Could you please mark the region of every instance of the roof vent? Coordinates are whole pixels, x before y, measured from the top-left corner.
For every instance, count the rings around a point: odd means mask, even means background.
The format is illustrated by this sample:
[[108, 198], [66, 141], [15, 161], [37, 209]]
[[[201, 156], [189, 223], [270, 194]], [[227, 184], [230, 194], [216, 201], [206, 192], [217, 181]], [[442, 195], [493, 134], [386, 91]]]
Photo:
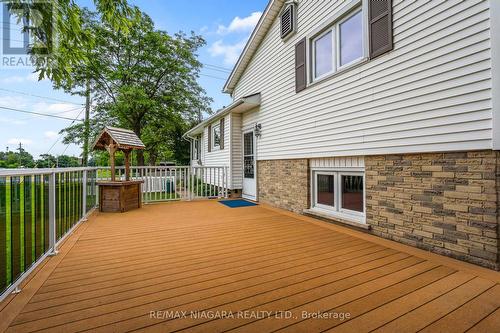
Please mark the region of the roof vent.
[[296, 28], [296, 7], [295, 3], [292, 3], [285, 5], [285, 9], [282, 11], [281, 16], [281, 38], [283, 39], [285, 38], [294, 32]]

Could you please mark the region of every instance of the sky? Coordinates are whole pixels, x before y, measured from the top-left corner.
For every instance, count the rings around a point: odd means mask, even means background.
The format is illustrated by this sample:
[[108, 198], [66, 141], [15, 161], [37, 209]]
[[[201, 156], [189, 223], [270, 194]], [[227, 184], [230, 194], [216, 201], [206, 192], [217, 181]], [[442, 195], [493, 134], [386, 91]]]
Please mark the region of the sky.
[[[152, 18], [157, 29], [164, 30], [171, 34], [180, 31], [188, 33], [192, 31], [203, 36], [207, 43], [198, 53], [199, 59], [205, 65], [200, 76], [199, 83], [213, 99], [212, 109], [216, 110], [230, 103], [229, 95], [221, 93], [224, 83], [267, 3], [267, 0], [238, 1], [230, 0], [129, 0], [130, 3], [137, 6]], [[5, 66], [3, 58], [0, 67], [0, 151], [11, 150], [19, 148], [19, 143], [36, 158], [41, 154], [48, 153], [55, 155], [65, 154], [79, 156], [81, 148], [74, 145], [63, 145], [59, 131], [71, 124], [71, 120], [51, 118], [13, 111], [7, 108], [33, 112], [46, 113], [72, 119], [81, 118], [83, 114], [84, 99], [53, 89], [50, 81], [46, 80], [39, 81], [30, 66], [16, 65]], [[0, 45], [8, 39], [12, 47], [21, 46], [22, 37], [13, 19], [9, 22], [10, 32], [0, 29]], [[80, 6], [94, 7], [92, 0], [76, 0]], [[2, 23], [4, 18], [0, 16]], [[4, 49], [0, 48], [0, 54]], [[20, 63], [16, 58], [16, 64]]]

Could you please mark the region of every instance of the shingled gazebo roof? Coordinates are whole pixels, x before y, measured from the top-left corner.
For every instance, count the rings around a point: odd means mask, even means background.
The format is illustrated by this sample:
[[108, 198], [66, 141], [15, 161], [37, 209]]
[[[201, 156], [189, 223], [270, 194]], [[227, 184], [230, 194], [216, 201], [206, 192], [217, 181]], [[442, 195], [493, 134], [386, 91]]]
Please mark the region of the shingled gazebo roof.
[[121, 128], [109, 127], [105, 127], [96, 140], [93, 145], [93, 150], [106, 150], [106, 146], [108, 146], [113, 143], [115, 144], [118, 150], [145, 149], [145, 146], [137, 135], [133, 131]]

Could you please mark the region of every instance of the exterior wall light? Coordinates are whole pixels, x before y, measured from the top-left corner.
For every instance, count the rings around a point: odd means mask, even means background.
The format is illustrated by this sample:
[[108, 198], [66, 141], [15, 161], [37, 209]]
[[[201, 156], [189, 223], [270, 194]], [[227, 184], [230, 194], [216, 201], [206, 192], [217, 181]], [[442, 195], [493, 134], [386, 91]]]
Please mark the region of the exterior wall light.
[[260, 123], [256, 123], [254, 128], [254, 132], [256, 137], [260, 137], [261, 135], [261, 129], [262, 127]]

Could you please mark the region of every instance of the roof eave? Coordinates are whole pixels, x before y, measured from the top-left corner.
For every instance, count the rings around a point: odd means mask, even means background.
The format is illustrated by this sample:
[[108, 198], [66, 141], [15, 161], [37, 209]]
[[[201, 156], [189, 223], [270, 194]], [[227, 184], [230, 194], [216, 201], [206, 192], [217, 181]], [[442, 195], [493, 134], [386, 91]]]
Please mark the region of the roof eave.
[[249, 110], [260, 105], [260, 93], [244, 97], [243, 97], [235, 101], [228, 106], [220, 110], [191, 129], [182, 136], [190, 138], [194, 135], [202, 133], [204, 128], [207, 124], [211, 123], [232, 112], [238, 107], [244, 104]]

